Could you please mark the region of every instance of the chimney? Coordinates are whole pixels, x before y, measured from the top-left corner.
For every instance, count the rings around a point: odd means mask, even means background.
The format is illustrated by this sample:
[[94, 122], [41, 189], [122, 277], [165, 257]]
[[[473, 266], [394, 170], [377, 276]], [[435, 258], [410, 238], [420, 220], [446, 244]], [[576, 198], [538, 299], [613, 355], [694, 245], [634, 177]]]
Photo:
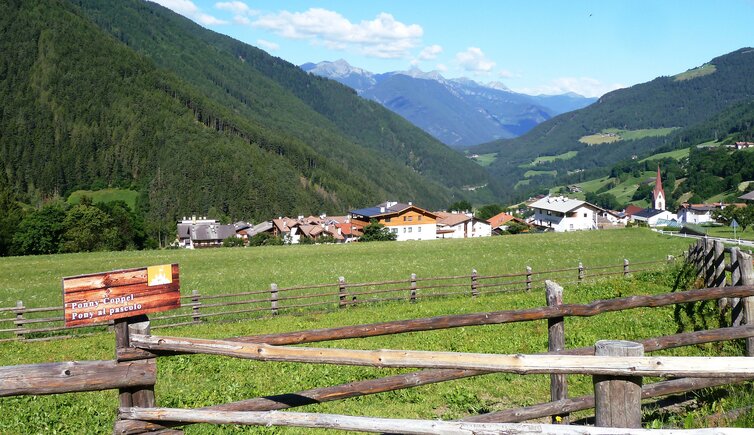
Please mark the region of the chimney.
[[409, 200], [408, 205], [411, 206], [413, 205], [411, 200], [410, 202]]
[[385, 209], [386, 211], [385, 207], [380, 207], [380, 213], [385, 213]]

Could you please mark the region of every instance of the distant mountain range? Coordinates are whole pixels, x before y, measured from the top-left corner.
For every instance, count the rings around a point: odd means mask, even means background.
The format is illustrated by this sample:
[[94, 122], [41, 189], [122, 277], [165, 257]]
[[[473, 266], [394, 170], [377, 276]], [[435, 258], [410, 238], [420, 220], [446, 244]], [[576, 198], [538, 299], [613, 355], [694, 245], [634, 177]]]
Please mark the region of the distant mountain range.
[[587, 106], [597, 100], [571, 93], [562, 95], [544, 95], [534, 96], [513, 92], [500, 82], [482, 84], [466, 78], [446, 79], [438, 71], [424, 72], [418, 69], [377, 74], [350, 65], [344, 59], [333, 62], [307, 63], [300, 67], [310, 73], [335, 80], [352, 88], [362, 97], [373, 100], [400, 115], [451, 147], [459, 148], [505, 138], [512, 138], [525, 133], [540, 123], [560, 114]]

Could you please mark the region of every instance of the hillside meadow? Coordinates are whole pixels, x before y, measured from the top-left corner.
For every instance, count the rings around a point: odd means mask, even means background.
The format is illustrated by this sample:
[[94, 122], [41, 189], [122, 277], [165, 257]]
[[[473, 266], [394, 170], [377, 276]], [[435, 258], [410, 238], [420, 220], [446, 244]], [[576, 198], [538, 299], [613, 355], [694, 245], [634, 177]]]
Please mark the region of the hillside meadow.
[[[184, 289], [195, 287], [215, 291], [266, 286], [271, 280], [289, 285], [329, 281], [341, 274], [352, 277], [352, 281], [396, 278], [412, 272], [422, 275], [466, 274], [473, 267], [486, 274], [521, 271], [528, 264], [536, 270], [570, 267], [579, 261], [591, 266], [619, 264], [625, 257], [637, 262], [677, 255], [687, 247], [687, 240], [662, 236], [643, 229], [559, 234], [544, 234], [452, 241], [358, 244], [342, 246], [291, 246], [259, 248], [87, 254], [1, 259], [3, 289], [10, 284], [29, 297], [38, 292], [37, 301], [59, 302], [59, 276], [164, 262], [180, 262]], [[157, 405], [169, 407], [200, 407], [259, 396], [286, 393], [406, 372], [410, 370], [287, 363], [268, 363], [209, 356], [180, 356], [158, 359]], [[295, 410], [359, 415], [435, 419], [449, 419], [546, 401], [549, 396], [549, 376], [494, 374], [299, 408]], [[467, 298], [420, 300], [416, 304], [382, 303], [326, 312], [309, 312], [228, 323], [211, 323], [160, 330], [155, 334], [211, 338], [221, 338], [441, 315], [536, 307], [544, 304], [543, 288], [527, 293], [506, 293]], [[111, 433], [117, 402], [116, 391], [0, 399], [0, 433]], [[403, 349], [501, 353], [535, 353], [547, 350], [547, 323], [543, 321], [453, 329], [320, 343], [315, 346], [361, 349]], [[672, 307], [635, 310], [589, 318], [566, 319], [566, 347], [588, 346], [600, 339], [637, 339], [693, 330], [701, 324], [716, 327], [716, 317], [703, 306], [676, 312]], [[85, 337], [36, 343], [0, 342], [0, 366], [69, 360], [112, 359], [115, 343], [112, 333], [104, 332]], [[584, 303], [597, 299], [666, 292], [689, 281], [679, 280], [679, 264], [659, 271], [634, 273], [629, 279], [617, 278], [579, 286], [565, 285], [564, 303]], [[243, 433], [301, 433], [300, 429], [195, 425], [187, 427], [186, 434]], [[740, 355], [741, 349], [733, 343], [681, 348], [671, 352], [677, 355]], [[569, 376], [570, 396], [591, 394], [591, 377]], [[723, 397], [715, 396], [717, 407], [736, 406], [747, 399], [733, 388]], [[644, 419], [651, 425], [680, 425], [677, 417], [649, 412]], [[698, 410], [689, 412], [692, 423], [702, 412]]]

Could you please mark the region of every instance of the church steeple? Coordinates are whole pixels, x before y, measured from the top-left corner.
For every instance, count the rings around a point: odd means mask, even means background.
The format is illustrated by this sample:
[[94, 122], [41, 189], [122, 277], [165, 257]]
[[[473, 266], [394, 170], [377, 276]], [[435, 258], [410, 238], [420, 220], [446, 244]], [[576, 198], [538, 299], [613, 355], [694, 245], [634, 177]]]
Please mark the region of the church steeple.
[[653, 203], [652, 205], [654, 209], [661, 210], [665, 210], [665, 194], [663, 189], [662, 184], [660, 168], [658, 164], [656, 181], [655, 186], [652, 193], [652, 197]]

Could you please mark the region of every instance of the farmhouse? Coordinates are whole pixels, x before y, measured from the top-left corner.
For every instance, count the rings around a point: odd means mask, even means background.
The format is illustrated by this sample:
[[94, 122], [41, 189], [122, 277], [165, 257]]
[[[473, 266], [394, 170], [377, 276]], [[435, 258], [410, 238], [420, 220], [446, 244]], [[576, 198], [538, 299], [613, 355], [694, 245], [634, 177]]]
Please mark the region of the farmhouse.
[[488, 219], [487, 221], [490, 225], [493, 234], [500, 234], [508, 230], [511, 223], [516, 223], [524, 225], [528, 228], [530, 225], [525, 221], [510, 214], [502, 212]]
[[396, 240], [400, 241], [411, 240], [424, 240], [436, 238], [436, 225], [437, 215], [414, 205], [410, 202], [407, 204], [388, 201], [369, 208], [358, 209], [350, 211], [349, 216], [355, 226], [365, 227], [373, 219], [385, 226], [397, 236]]
[[452, 212], [453, 213], [443, 212], [434, 212], [437, 216], [437, 222], [436, 235], [438, 239], [455, 238], [488, 237], [492, 234], [491, 229], [491, 225], [486, 221], [476, 218], [470, 213]]
[[216, 247], [222, 246], [223, 239], [236, 236], [236, 228], [233, 224], [223, 225], [217, 220], [204, 217], [197, 218], [193, 215], [190, 219], [184, 218], [177, 223], [177, 232], [178, 246], [190, 249]]
[[547, 196], [527, 206], [534, 210], [534, 216], [528, 221], [535, 226], [547, 230], [552, 230], [558, 232], [598, 229], [597, 222], [598, 217], [603, 210], [599, 207], [582, 200], [572, 199], [563, 196], [553, 197]]
[[738, 197], [740, 198], [738, 199], [742, 199], [746, 201], [750, 201], [754, 202], [754, 191], [752, 191]]

